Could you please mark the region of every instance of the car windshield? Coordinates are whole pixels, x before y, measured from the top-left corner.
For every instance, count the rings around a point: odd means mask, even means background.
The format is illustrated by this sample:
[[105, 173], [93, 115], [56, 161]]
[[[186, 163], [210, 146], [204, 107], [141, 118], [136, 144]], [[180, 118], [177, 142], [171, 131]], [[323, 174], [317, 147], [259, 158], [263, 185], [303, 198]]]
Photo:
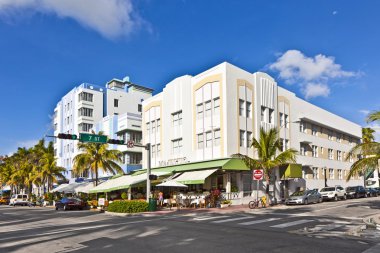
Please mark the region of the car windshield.
[[322, 189], [321, 188], [321, 192], [334, 191], [335, 191], [335, 188], [333, 187], [327, 187]]
[[294, 192], [291, 196], [301, 196], [305, 195], [305, 191], [296, 191], [298, 192]]
[[356, 187], [347, 187], [346, 190], [349, 191], [355, 191], [356, 189]]

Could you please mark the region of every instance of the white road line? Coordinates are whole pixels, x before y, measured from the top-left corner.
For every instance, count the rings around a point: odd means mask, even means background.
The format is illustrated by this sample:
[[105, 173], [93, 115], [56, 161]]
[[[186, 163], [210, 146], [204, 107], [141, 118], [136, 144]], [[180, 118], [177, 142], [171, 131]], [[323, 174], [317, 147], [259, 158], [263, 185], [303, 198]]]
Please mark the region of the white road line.
[[201, 217], [192, 219], [192, 220], [197, 221], [201, 221], [214, 219], [225, 218], [230, 217], [231, 216], [209, 216], [205, 217]]
[[212, 221], [212, 223], [222, 223], [234, 221], [246, 219], [252, 219], [252, 217], [246, 216], [245, 217], [241, 217], [228, 219], [215, 221]]
[[298, 221], [289, 222], [276, 225], [270, 227], [277, 228], [284, 228], [297, 225], [306, 223], [314, 221], [315, 220], [296, 220]]
[[308, 229], [314, 232], [325, 231], [327, 231], [335, 229], [344, 226], [341, 224], [329, 224], [325, 225], [318, 225], [315, 227], [311, 229]]
[[248, 222], [238, 223], [240, 225], [249, 225], [262, 223], [278, 220], [282, 218], [269, 218], [267, 219], [256, 220]]

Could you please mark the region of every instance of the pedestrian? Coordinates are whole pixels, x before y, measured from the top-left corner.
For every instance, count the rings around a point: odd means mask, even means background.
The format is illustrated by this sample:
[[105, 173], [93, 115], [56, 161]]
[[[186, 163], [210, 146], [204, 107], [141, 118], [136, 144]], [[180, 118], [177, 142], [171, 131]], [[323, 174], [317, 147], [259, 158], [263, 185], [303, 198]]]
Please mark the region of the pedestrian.
[[163, 203], [163, 199], [164, 201], [163, 197], [163, 193], [161, 190], [158, 194], [158, 196], [159, 206], [162, 207]]

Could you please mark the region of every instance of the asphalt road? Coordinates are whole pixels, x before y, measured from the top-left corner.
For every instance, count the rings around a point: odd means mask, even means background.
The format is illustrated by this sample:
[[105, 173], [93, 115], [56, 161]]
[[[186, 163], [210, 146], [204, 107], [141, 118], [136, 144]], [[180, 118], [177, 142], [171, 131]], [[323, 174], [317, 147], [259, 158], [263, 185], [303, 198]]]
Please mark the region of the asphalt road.
[[374, 198], [324, 203], [298, 207], [261, 209], [243, 212], [227, 213], [178, 212], [170, 214], [151, 217], [136, 216], [122, 217], [111, 216], [92, 211], [56, 211], [51, 208], [38, 208], [0, 206], [0, 252], [36, 252], [40, 253], [49, 252], [182, 252], [304, 252], [310, 253], [315, 252], [362, 252], [369, 253], [380, 252], [380, 237], [356, 237], [349, 234], [351, 230], [362, 225], [362, 218], [379, 212], [380, 198]]

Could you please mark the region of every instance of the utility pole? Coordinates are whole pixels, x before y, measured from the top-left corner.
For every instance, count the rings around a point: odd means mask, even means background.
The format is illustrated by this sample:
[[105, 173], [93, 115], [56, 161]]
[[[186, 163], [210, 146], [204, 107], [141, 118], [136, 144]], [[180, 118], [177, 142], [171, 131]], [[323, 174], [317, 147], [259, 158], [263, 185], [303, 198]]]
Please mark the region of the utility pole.
[[151, 189], [151, 184], [150, 180], [151, 168], [151, 147], [150, 143], [147, 143], [145, 147], [145, 150], [146, 148], [148, 154], [147, 165], [147, 173], [146, 196], [146, 200], [149, 204], [149, 200]]

